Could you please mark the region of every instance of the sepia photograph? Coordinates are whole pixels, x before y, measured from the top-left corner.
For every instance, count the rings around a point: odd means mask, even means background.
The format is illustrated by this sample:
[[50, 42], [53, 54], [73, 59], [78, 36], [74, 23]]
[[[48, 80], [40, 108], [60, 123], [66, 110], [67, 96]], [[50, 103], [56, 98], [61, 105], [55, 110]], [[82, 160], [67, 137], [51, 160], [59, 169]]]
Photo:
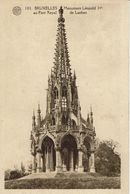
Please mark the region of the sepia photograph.
[[89, 1], [68, 2], [37, 1], [17, 1], [13, 0], [12, 2], [2, 2], [3, 8], [0, 14], [0, 30], [1, 34], [0, 63], [1, 70], [0, 74], [1, 96], [1, 126], [0, 133], [1, 139], [0, 144], [1, 158], [0, 164], [3, 176], [0, 177], [2, 184], [2, 193], [15, 189], [20, 193], [24, 190], [43, 189], [47, 193], [52, 189], [71, 189], [69, 192], [81, 192], [98, 193], [98, 188], [103, 193], [128, 193], [128, 2], [124, 0]]

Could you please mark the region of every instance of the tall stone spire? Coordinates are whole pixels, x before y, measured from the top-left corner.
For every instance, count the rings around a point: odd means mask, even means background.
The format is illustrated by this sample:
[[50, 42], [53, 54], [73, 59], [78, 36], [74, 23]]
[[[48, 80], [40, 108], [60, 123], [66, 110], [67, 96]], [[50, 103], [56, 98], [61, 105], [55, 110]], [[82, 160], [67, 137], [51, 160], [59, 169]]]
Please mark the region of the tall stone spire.
[[71, 72], [69, 56], [68, 52], [67, 41], [65, 29], [65, 20], [63, 16], [63, 11], [62, 7], [60, 7], [59, 12], [58, 24], [57, 35], [56, 44], [55, 53], [54, 62], [54, 66], [52, 70], [52, 79], [57, 77], [58, 81], [63, 81], [65, 79], [71, 80]]

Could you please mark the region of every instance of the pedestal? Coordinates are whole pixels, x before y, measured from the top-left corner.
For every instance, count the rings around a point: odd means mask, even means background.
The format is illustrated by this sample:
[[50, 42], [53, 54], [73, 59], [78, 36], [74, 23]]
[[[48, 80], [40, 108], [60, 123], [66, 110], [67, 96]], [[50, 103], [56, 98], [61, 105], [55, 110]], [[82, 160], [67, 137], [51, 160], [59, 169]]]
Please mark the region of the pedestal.
[[92, 152], [90, 157], [91, 157], [90, 170], [91, 173], [95, 173], [95, 161], [94, 152]]
[[53, 156], [53, 146], [51, 146], [50, 159], [50, 170], [53, 171], [54, 171], [54, 167]]
[[32, 173], [36, 173], [36, 156], [34, 155], [32, 155]]
[[50, 160], [49, 154], [50, 156], [49, 151], [49, 147], [47, 147], [46, 160], [46, 172], [50, 172], [50, 161], [49, 158]]
[[37, 172], [41, 172], [41, 153], [37, 153]]
[[65, 172], [67, 171], [66, 166], [63, 162], [62, 169], [62, 171]]
[[80, 172], [80, 173], [84, 171], [83, 164], [83, 160], [82, 162], [83, 158], [83, 153], [81, 149], [79, 149], [78, 152], [78, 161], [79, 159], [78, 168], [78, 172]]
[[59, 149], [56, 149], [56, 172], [61, 172], [62, 170], [62, 165], [61, 158], [61, 154]]
[[73, 172], [74, 171], [74, 167], [73, 154], [73, 150], [71, 150], [70, 155], [70, 171]]

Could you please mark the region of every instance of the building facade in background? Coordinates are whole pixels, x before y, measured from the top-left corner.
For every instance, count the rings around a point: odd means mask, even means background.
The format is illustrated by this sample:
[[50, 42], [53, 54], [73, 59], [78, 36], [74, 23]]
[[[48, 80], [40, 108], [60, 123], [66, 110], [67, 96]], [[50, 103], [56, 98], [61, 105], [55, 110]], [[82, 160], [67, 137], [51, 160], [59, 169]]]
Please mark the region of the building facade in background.
[[76, 82], [76, 75], [75, 71], [72, 75], [71, 69], [68, 50], [67, 43], [65, 28], [65, 20], [63, 16], [63, 11], [62, 6], [59, 10], [58, 26], [55, 51], [54, 65], [51, 71], [51, 74], [48, 78], [47, 100], [46, 101], [47, 105], [45, 118], [42, 120], [41, 115], [40, 105], [38, 106], [37, 117], [34, 113], [32, 119], [31, 142], [32, 166], [33, 172], [68, 172], [66, 171], [75, 172], [85, 172], [83, 171], [95, 172], [94, 158], [95, 146], [95, 129], [93, 125], [93, 115], [92, 108], [90, 108], [90, 112], [87, 117], [87, 120], [83, 119], [81, 113], [81, 109]]

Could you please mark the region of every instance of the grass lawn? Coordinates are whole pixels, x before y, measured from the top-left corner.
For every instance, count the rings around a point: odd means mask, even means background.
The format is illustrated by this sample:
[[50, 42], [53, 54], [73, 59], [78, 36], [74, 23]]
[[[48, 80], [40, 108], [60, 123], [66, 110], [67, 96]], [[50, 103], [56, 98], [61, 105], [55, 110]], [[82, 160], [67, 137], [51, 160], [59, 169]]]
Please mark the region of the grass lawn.
[[86, 176], [85, 178], [83, 177], [77, 178], [79, 177], [74, 177], [64, 178], [58, 177], [46, 179], [37, 178], [35, 179], [21, 179], [6, 181], [5, 184], [5, 189], [119, 189], [120, 187], [120, 177], [115, 177], [97, 176]]

